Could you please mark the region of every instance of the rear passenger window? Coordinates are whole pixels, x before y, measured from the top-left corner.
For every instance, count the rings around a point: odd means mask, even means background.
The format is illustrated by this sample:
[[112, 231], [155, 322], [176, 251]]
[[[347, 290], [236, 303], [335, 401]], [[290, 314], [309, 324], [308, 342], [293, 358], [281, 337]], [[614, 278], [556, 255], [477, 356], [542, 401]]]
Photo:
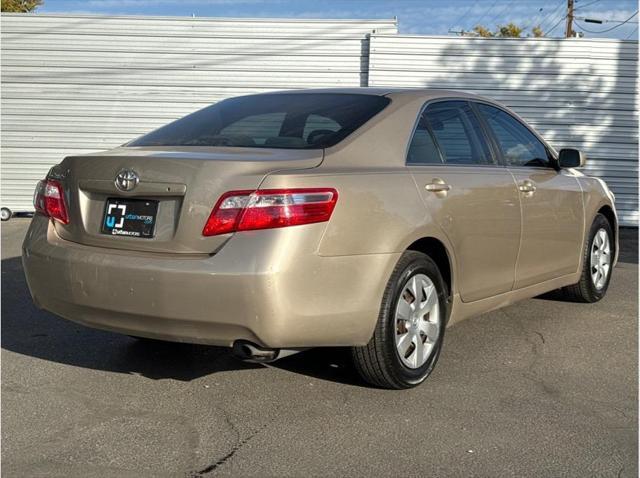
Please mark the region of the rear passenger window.
[[493, 131], [506, 163], [509, 166], [550, 167], [547, 151], [543, 143], [526, 127], [519, 121], [501, 109], [485, 104], [478, 104], [479, 109], [485, 119]]
[[483, 134], [481, 127], [469, 104], [465, 101], [447, 101], [433, 104], [427, 107], [421, 117], [409, 150], [408, 162], [414, 163], [439, 163], [469, 165], [485, 165], [494, 164]]
[[433, 163], [442, 164], [442, 158], [436, 146], [431, 133], [429, 129], [425, 118], [422, 114], [415, 131], [409, 148], [407, 162], [415, 164], [426, 164]]

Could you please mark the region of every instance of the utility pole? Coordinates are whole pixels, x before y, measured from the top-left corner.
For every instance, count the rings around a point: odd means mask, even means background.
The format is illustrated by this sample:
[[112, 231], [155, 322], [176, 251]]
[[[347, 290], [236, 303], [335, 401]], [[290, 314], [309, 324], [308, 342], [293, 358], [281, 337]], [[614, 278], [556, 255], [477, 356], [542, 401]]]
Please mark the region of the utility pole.
[[574, 21], [574, 0], [567, 0], [567, 7], [566, 24], [565, 37], [570, 38], [574, 37], [573, 23]]

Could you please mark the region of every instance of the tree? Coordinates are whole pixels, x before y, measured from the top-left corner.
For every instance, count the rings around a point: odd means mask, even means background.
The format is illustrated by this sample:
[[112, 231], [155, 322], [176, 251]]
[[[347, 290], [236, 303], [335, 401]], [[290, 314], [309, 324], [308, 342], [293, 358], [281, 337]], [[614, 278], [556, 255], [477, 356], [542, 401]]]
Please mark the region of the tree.
[[1, 0], [1, 12], [9, 12], [26, 13], [30, 12], [34, 10], [43, 4], [43, 0]]
[[512, 22], [511, 22], [505, 26], [498, 26], [498, 35], [496, 35], [500, 37], [515, 38], [519, 38], [523, 30], [521, 27], [519, 27]]
[[476, 25], [473, 29], [473, 31], [477, 33], [480, 37], [484, 37], [487, 38], [492, 37], [495, 35], [490, 30], [485, 27], [481, 25]]
[[532, 32], [534, 37], [536, 38], [540, 38], [545, 36], [544, 32], [541, 27], [542, 26], [538, 25], [532, 28]]
[[[486, 38], [498, 37], [499, 38], [521, 38], [524, 31], [525, 30], [512, 22], [511, 22], [503, 26], [498, 25], [496, 30], [492, 31], [488, 28], [482, 25], [477, 25], [473, 28], [473, 32], [478, 36]], [[539, 24], [531, 29], [531, 34], [527, 34], [527, 36], [531, 36], [538, 38], [544, 37], [545, 35]]]

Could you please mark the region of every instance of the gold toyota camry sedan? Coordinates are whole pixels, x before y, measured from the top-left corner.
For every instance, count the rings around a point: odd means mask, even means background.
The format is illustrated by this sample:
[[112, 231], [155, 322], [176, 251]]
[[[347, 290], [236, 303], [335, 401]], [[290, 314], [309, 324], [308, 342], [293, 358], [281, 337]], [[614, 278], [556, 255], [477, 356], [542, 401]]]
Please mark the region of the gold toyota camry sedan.
[[38, 185], [33, 199], [36, 211], [23, 246], [23, 263], [33, 300], [40, 307], [72, 321], [141, 338], [228, 346], [243, 360], [270, 361], [309, 347], [350, 346], [356, 368], [367, 383], [386, 388], [409, 388], [425, 380], [439, 359], [447, 324], [553, 290], [574, 301], [596, 302], [605, 295], [617, 257], [617, 219], [613, 195], [604, 182], [576, 171], [586, 161], [582, 153], [574, 149], [555, 150], [515, 113], [489, 99], [453, 91], [358, 88], [277, 92], [228, 99], [202, 109], [113, 150], [64, 158]]

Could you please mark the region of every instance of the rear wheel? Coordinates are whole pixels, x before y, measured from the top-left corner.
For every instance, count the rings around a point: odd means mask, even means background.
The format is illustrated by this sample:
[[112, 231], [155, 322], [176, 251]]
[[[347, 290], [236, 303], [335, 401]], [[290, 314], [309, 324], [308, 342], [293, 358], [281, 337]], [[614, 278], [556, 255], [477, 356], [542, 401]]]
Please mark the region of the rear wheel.
[[9, 209], [4, 207], [0, 209], [0, 219], [3, 221], [8, 221], [12, 216], [12, 211]]
[[436, 364], [441, 350], [448, 313], [447, 288], [438, 267], [427, 255], [414, 251], [407, 251], [401, 257], [386, 287], [377, 324], [372, 338], [366, 346], [352, 347], [352, 355], [356, 369], [364, 380], [371, 384], [385, 388], [400, 389], [413, 387], [424, 381], [432, 371]]
[[583, 252], [582, 262], [583, 262], [581, 277], [578, 283], [561, 289], [561, 296], [569, 301], [593, 303], [601, 300], [605, 295], [610, 282], [615, 254], [615, 245], [613, 231], [609, 222], [603, 214], [598, 214], [591, 227]]

